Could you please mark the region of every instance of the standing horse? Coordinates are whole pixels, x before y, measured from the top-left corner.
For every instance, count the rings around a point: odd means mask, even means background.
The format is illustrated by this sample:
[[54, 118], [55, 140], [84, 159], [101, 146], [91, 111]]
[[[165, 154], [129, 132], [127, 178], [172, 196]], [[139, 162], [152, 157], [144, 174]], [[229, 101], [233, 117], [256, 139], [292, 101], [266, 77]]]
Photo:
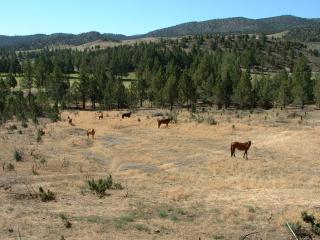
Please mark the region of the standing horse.
[[131, 111], [123, 113], [122, 114], [122, 119], [126, 118], [124, 117], [130, 118], [132, 113]]
[[231, 145], [231, 158], [232, 156], [236, 157], [235, 154], [235, 150], [237, 149], [241, 151], [244, 151], [243, 158], [249, 159], [248, 158], [247, 153], [251, 145], [251, 141], [249, 141], [244, 143], [236, 142], [232, 142]]
[[98, 114], [98, 119], [100, 120], [104, 118], [102, 117], [104, 117], [102, 112]]
[[171, 120], [171, 118], [159, 118], [161, 119], [157, 119], [158, 123], [158, 128], [160, 128], [161, 124], [166, 124], [167, 128], [168, 126], [168, 125]]
[[69, 116], [66, 118], [68, 119], [68, 123], [71, 125], [73, 125], [73, 122], [71, 121], [73, 121], [71, 117]]
[[92, 128], [91, 128], [87, 130], [87, 135], [88, 139], [90, 134], [91, 135], [93, 140], [95, 135], [95, 130]]

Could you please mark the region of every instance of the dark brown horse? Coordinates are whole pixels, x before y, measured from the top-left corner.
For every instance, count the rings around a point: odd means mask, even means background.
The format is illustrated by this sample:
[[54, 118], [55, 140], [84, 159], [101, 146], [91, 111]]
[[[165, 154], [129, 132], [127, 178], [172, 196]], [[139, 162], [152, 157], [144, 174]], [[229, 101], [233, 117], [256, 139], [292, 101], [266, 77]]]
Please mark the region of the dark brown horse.
[[231, 145], [231, 157], [234, 156], [235, 158], [235, 150], [237, 149], [241, 151], [244, 151], [243, 158], [249, 159], [248, 158], [247, 153], [251, 145], [251, 141], [249, 141], [244, 143], [236, 142], [232, 142]]
[[94, 140], [95, 132], [96, 131], [92, 128], [91, 128], [87, 130], [87, 135], [88, 139], [90, 134]]
[[158, 123], [158, 128], [160, 128], [161, 124], [166, 124], [167, 128], [168, 126], [168, 125], [171, 120], [171, 118], [159, 118], [161, 119], [157, 119]]
[[71, 125], [73, 125], [73, 121], [71, 117], [69, 115], [68, 117], [67, 120], [68, 118], [68, 123]]
[[130, 118], [132, 113], [131, 111], [123, 113], [122, 114], [122, 119], [126, 118], [124, 117]]

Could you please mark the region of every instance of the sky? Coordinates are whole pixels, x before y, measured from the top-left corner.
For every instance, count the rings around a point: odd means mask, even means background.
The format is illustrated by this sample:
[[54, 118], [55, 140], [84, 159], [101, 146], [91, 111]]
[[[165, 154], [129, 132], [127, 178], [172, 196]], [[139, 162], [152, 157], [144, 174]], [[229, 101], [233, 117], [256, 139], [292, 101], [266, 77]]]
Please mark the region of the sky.
[[236, 17], [261, 18], [282, 15], [292, 15], [309, 18], [320, 18], [320, 0], [210, 0], [1, 0], [0, 11], [0, 35], [26, 35], [40, 33], [50, 34], [59, 32], [76, 34], [91, 31], [97, 31], [103, 33], [113, 33], [129, 35], [142, 34], [150, 31], [191, 21], [200, 21], [218, 18]]

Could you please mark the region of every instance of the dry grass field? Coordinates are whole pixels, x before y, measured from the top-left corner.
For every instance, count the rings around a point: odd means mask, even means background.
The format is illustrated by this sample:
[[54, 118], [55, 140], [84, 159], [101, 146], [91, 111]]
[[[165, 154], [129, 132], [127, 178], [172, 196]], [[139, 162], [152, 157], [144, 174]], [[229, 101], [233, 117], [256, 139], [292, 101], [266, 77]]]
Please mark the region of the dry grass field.
[[[187, 111], [179, 111], [177, 124], [157, 128], [155, 110], [134, 112], [130, 119], [121, 119], [118, 111], [104, 112], [104, 120], [98, 120], [95, 112], [62, 112], [62, 122], [53, 123], [41, 118], [39, 127], [44, 128], [45, 134], [38, 142], [35, 126], [31, 123], [25, 128], [15, 121], [0, 127], [0, 164], [5, 168], [0, 170], [0, 239], [19, 239], [19, 233], [22, 240], [49, 239], [93, 239], [97, 240], [115, 239], [240, 239], [243, 235], [253, 232], [259, 232], [244, 239], [294, 239], [284, 224], [300, 220], [300, 211], [307, 210], [319, 217], [320, 199], [320, 159], [319, 155], [320, 137], [320, 111], [309, 111], [306, 116], [298, 110], [257, 112], [215, 111], [191, 116]], [[108, 190], [103, 198], [88, 190], [87, 180], [106, 177], [110, 175], [125, 188], [121, 190]], [[235, 141], [249, 141], [254, 142], [248, 154], [250, 160], [244, 160], [240, 152], [236, 151], [236, 158], [230, 158], [230, 142]], [[29, 195], [34, 191], [38, 191], [39, 186], [56, 194], [55, 201], [44, 202]], [[88, 128], [96, 129], [96, 139], [87, 139], [86, 132]], [[13, 160], [15, 149], [22, 152], [22, 161]], [[66, 228], [63, 220], [64, 216], [71, 222], [71, 228]], [[75, 126], [70, 126], [66, 119], [69, 114], [73, 119]], [[217, 125], [210, 125], [211, 117], [218, 121]], [[14, 123], [18, 129], [9, 130]], [[15, 168], [10, 170], [9, 162]]]

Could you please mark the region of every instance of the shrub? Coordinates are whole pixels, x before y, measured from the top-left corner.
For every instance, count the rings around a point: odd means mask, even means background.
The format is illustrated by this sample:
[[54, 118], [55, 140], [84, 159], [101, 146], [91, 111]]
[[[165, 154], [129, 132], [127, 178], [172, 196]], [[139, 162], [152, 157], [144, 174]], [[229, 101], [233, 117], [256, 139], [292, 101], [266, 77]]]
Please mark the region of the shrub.
[[139, 118], [136, 120], [139, 122], [141, 122], [141, 119]]
[[212, 117], [211, 116], [206, 119], [207, 124], [212, 125], [217, 125], [217, 121]]
[[32, 169], [32, 174], [34, 175], [38, 175], [38, 173], [36, 168], [33, 164]]
[[48, 117], [52, 122], [56, 122], [61, 120], [61, 119], [58, 107], [52, 107], [54, 108], [50, 108], [47, 115], [48, 115]]
[[42, 136], [45, 135], [45, 131], [44, 133], [43, 129], [39, 128], [38, 130], [37, 128], [37, 135], [36, 133], [37, 137], [36, 138], [37, 142], [40, 142], [42, 140]]
[[310, 234], [306, 229], [302, 227], [300, 223], [289, 223], [290, 226], [293, 232], [296, 234], [298, 238], [303, 239], [310, 239]]
[[17, 130], [17, 126], [14, 124], [15, 125], [10, 125], [8, 129], [11, 131]]
[[27, 122], [25, 121], [23, 121], [21, 125], [23, 128], [27, 128], [28, 126]]
[[118, 190], [123, 190], [124, 188], [121, 183], [114, 183], [112, 187], [113, 189]]
[[148, 226], [147, 226], [143, 224], [136, 224], [135, 227], [137, 230], [142, 231], [148, 232], [149, 230]]
[[55, 194], [48, 189], [47, 192], [41, 187], [39, 187], [39, 196], [43, 202], [46, 202], [50, 201], [55, 200]]
[[304, 211], [301, 213], [301, 217], [303, 221], [312, 225], [312, 227], [315, 223], [315, 217], [313, 215], [309, 215], [306, 211]]
[[88, 185], [90, 190], [93, 191], [101, 197], [105, 195], [105, 192], [106, 190], [111, 188], [113, 183], [112, 177], [110, 174], [106, 179], [102, 179], [94, 180], [96, 179], [88, 180]]
[[164, 218], [168, 217], [168, 213], [166, 211], [162, 210], [161, 209], [158, 213], [159, 217]]
[[19, 130], [18, 132], [21, 136], [23, 134], [22, 130]]
[[309, 214], [305, 211], [304, 210], [301, 214], [301, 216], [302, 220], [306, 223], [311, 224], [311, 230], [314, 234], [319, 235], [320, 235], [320, 224], [319, 220], [318, 220], [311, 214]]
[[7, 170], [8, 171], [13, 171], [15, 168], [13, 164], [11, 163], [7, 163], [9, 164], [4, 163], [3, 166], [3, 171]]
[[15, 150], [14, 153], [14, 158], [17, 162], [22, 161], [23, 157], [22, 155], [22, 151], [20, 150]]
[[169, 115], [169, 117], [173, 123], [177, 123], [178, 121], [178, 112], [176, 111], [172, 111]]
[[62, 220], [63, 221], [66, 228], [71, 228], [72, 226], [71, 222], [70, 222], [66, 216], [62, 213], [60, 213], [59, 216]]

